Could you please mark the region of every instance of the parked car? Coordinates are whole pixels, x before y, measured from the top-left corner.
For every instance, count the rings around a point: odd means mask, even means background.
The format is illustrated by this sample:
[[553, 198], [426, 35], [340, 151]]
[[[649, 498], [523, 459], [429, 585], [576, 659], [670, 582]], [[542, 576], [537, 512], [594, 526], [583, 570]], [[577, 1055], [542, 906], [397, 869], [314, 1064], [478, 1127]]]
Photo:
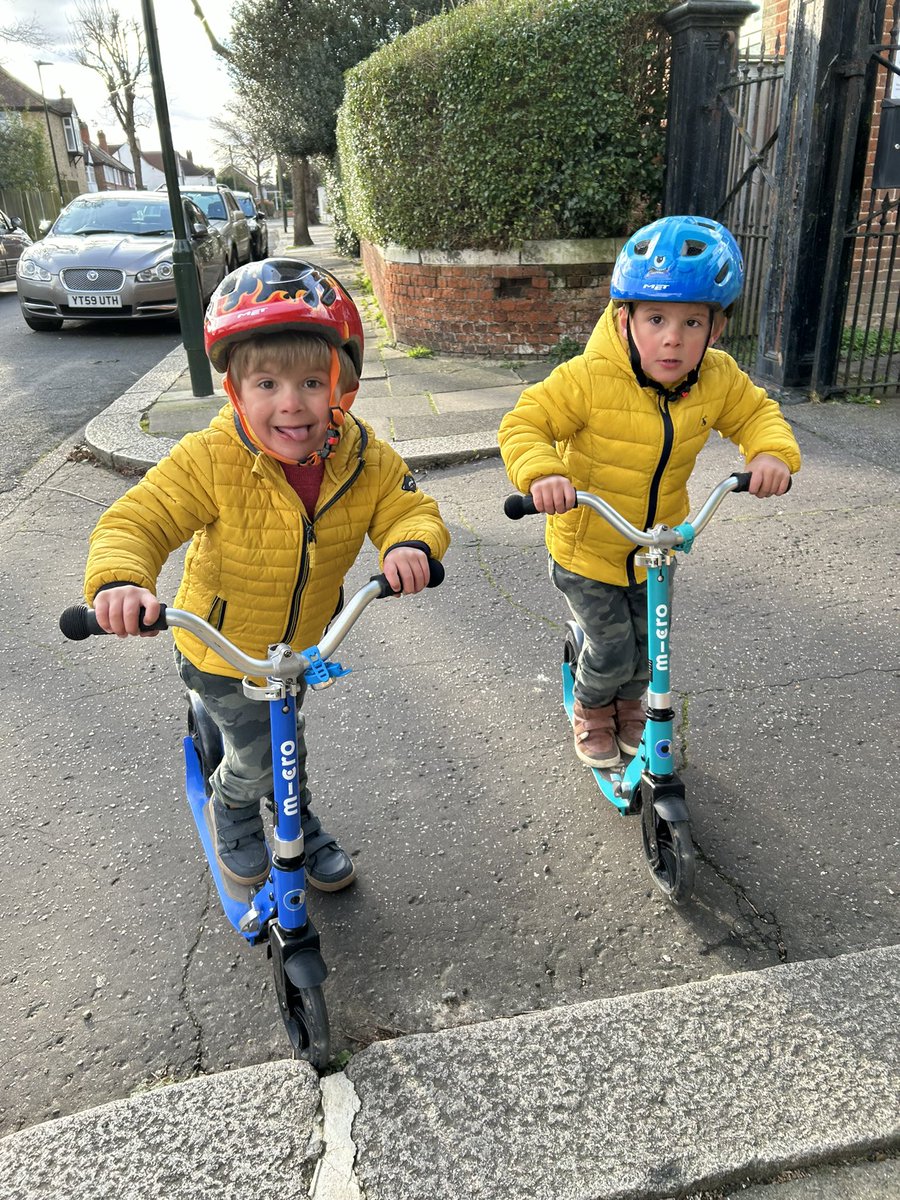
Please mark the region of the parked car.
[[268, 257], [269, 251], [269, 242], [267, 220], [266, 214], [257, 200], [249, 192], [235, 191], [233, 193], [246, 217], [250, 226], [252, 250], [252, 259], [258, 260]]
[[[177, 316], [173, 261], [174, 235], [168, 200], [157, 192], [108, 191], [79, 195], [63, 209], [45, 236], [27, 248], [20, 256], [17, 273], [17, 292], [25, 323], [35, 331], [57, 331], [65, 320], [78, 320]], [[196, 262], [201, 295], [204, 305], [226, 273], [226, 257], [222, 239], [193, 201], [183, 199], [187, 232]]]
[[[231, 271], [252, 260], [252, 245], [251, 232], [248, 220], [231, 190], [223, 185], [199, 185], [180, 188], [183, 196], [187, 196], [199, 206], [211, 224], [215, 226], [222, 237], [226, 250], [227, 271]], [[164, 184], [157, 190], [165, 190]]]
[[11, 217], [0, 209], [0, 280], [11, 279], [15, 277], [18, 260], [25, 249], [32, 244], [32, 240], [24, 228], [19, 217]]

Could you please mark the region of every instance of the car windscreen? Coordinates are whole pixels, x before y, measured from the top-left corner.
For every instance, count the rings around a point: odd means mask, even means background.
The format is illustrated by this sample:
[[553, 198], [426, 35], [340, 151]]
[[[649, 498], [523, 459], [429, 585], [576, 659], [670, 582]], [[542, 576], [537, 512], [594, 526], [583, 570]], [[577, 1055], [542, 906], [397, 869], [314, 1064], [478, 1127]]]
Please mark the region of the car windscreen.
[[246, 216], [251, 217], [256, 217], [256, 207], [251, 197], [237, 197], [239, 205]]
[[73, 201], [57, 219], [53, 226], [53, 233], [86, 236], [97, 233], [115, 233], [137, 235], [172, 234], [172, 223], [168, 204], [129, 197], [109, 197], [99, 201], [87, 199]]
[[210, 220], [228, 220], [224, 201], [219, 193], [205, 193], [189, 191], [182, 192], [196, 203]]

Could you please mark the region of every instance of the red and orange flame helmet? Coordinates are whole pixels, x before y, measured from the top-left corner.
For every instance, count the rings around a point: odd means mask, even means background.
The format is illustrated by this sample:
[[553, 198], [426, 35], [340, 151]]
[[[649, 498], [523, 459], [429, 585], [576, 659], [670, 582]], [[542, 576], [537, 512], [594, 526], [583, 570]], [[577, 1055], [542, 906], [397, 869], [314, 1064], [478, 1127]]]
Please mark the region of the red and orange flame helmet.
[[230, 348], [239, 341], [262, 334], [284, 331], [316, 335], [345, 350], [360, 375], [362, 367], [364, 338], [360, 315], [353, 301], [338, 280], [325, 270], [300, 260], [281, 258], [249, 263], [226, 276], [211, 297], [204, 320], [205, 346], [212, 365], [223, 373], [226, 369]]

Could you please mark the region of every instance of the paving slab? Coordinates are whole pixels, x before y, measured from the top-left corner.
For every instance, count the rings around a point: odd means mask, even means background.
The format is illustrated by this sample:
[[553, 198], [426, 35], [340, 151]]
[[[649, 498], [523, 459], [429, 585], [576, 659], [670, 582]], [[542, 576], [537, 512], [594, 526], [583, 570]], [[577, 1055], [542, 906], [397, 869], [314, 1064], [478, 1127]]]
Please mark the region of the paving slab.
[[320, 1087], [315, 1071], [305, 1063], [282, 1061], [172, 1084], [73, 1116], [59, 1118], [0, 1140], [0, 1200], [251, 1200], [309, 1200], [308, 1187], [322, 1147], [315, 1136]]
[[366, 1200], [402, 1200], [439, 1194], [442, 1200], [651, 1200], [748, 1178], [772, 1178], [789, 1168], [898, 1144], [900, 1136], [900, 948], [893, 947], [589, 1003], [370, 1046], [351, 1061], [346, 1072], [362, 1102], [353, 1126], [357, 1175]]

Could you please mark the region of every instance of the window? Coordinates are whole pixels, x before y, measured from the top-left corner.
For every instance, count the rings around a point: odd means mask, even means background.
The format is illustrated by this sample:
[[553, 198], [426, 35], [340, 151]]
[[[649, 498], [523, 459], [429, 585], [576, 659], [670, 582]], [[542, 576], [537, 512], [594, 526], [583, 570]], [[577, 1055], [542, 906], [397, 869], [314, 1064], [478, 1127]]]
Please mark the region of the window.
[[82, 150], [77, 133], [73, 116], [67, 115], [62, 118], [65, 136], [66, 146], [69, 153], [74, 154], [81, 154]]

